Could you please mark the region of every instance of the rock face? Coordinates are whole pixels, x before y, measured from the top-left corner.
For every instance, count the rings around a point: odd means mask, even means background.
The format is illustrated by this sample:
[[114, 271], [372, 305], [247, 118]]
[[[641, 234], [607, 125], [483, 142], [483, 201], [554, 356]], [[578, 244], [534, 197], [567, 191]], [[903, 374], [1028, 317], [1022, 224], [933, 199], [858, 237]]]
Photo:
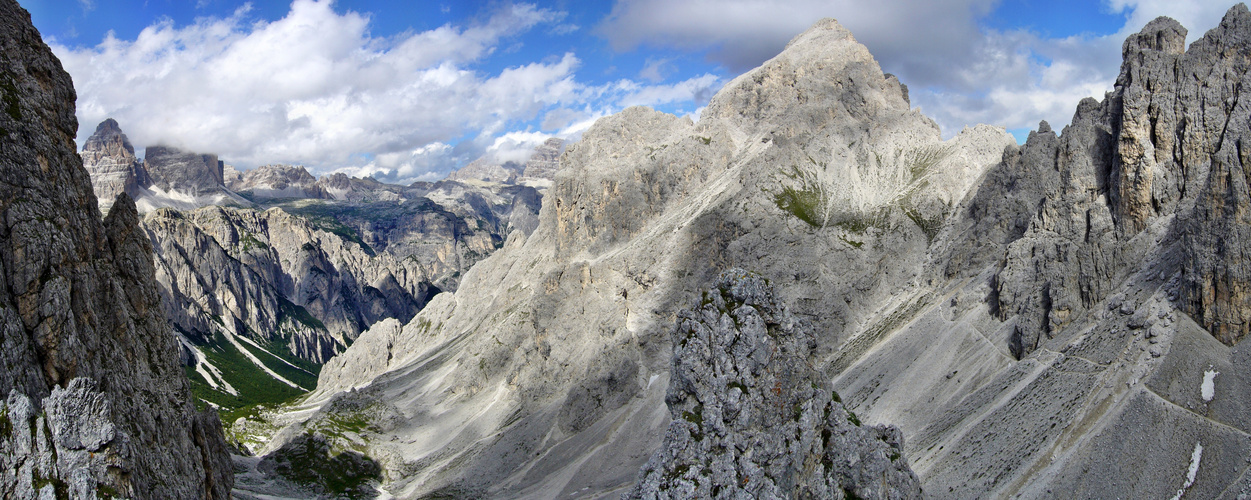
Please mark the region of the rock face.
[[[1244, 162], [1237, 145], [1248, 138], [1247, 107], [1234, 104], [1242, 102], [1241, 82], [1251, 67], [1251, 18], [1241, 6], [1233, 8], [1218, 27], [1185, 50], [1186, 29], [1171, 19], [1158, 18], [1124, 43], [1125, 62], [1114, 91], [1100, 103], [1090, 98], [1080, 103], [1071, 125], [1059, 137], [1044, 123], [1019, 151], [1005, 158], [1004, 172], [994, 172], [973, 200], [966, 234], [977, 242], [1006, 248], [1006, 262], [996, 276], [997, 308], [1002, 319], [1017, 318], [1011, 346], [1017, 358], [1027, 354], [1102, 299], [1158, 248], [1180, 241], [1188, 263], [1168, 267], [1181, 271], [1180, 306], [1221, 341], [1232, 346], [1251, 329], [1251, 297], [1246, 294], [1251, 272], [1240, 255], [1251, 245], [1251, 236], [1240, 222], [1251, 203], [1242, 169]], [[1144, 231], [1162, 233], [1165, 245], [1145, 240]], [[1004, 218], [1012, 220], [1010, 230], [1002, 227]], [[971, 252], [975, 245], [952, 251]], [[1231, 82], [1227, 85], [1211, 85], [1212, 81]]]
[[198, 197], [218, 192], [223, 184], [223, 165], [214, 154], [200, 154], [183, 151], [177, 148], [165, 146], [150, 146], [145, 149], [145, 166], [152, 180], [153, 185], [165, 192], [177, 191]]
[[150, 184], [146, 171], [136, 157], [133, 147], [114, 119], [108, 119], [98, 125], [95, 132], [84, 145], [81, 154], [84, 167], [91, 177], [94, 192], [98, 198], [101, 212], [107, 213], [117, 195], [125, 193], [133, 199], [139, 196], [142, 188]]
[[[469, 270], [455, 294], [441, 294], [402, 328], [390, 324], [365, 332], [326, 373], [304, 405], [273, 419], [283, 426], [270, 451], [310, 432], [374, 458], [383, 470], [379, 491], [398, 497], [449, 496], [565, 497], [629, 492], [644, 472], [636, 494], [713, 494], [712, 485], [729, 486], [725, 453], [740, 452], [736, 472], [787, 466], [791, 458], [827, 456], [803, 431], [824, 425], [833, 435], [845, 427], [800, 406], [800, 424], [782, 424], [778, 434], [807, 451], [780, 456], [773, 444], [718, 450], [724, 436], [752, 436], [730, 425], [753, 393], [717, 377], [740, 374], [757, 359], [691, 344], [707, 331], [734, 332], [750, 348], [761, 323], [783, 333], [782, 307], [814, 334], [805, 355], [864, 424], [895, 424], [904, 439], [881, 434], [900, 448], [929, 498], [1234, 498], [1251, 495], [1251, 345], [1247, 341], [1248, 178], [1246, 149], [1251, 13], [1240, 4], [1187, 49], [1182, 28], [1168, 18], [1153, 21], [1124, 44], [1122, 73], [1111, 94], [1079, 103], [1072, 123], [1059, 135], [1045, 123], [1020, 147], [1000, 130], [975, 126], [944, 142], [934, 124], [909, 105], [906, 93], [839, 24], [827, 19], [794, 39], [781, 54], [723, 87], [696, 123], [638, 107], [600, 120], [564, 153], [532, 234], [514, 232], [493, 255]], [[739, 306], [722, 312], [701, 296], [726, 268], [746, 268], [770, 280], [778, 308]], [[786, 378], [772, 401], [813, 403], [799, 378]], [[363, 431], [349, 433], [323, 423], [358, 416], [341, 408], [370, 408]], [[681, 321], [692, 339], [669, 337], [682, 306], [697, 303], [701, 308]], [[662, 403], [673, 379], [673, 415]], [[815, 478], [807, 467], [786, 477]], [[839, 452], [859, 453], [851, 438]], [[757, 384], [773, 375], [748, 371]]]
[[149, 214], [142, 223], [155, 248], [156, 274], [167, 316], [178, 331], [201, 344], [223, 327], [233, 334], [251, 337], [256, 341], [284, 343], [291, 356], [320, 364], [344, 349], [365, 329], [384, 318], [411, 319], [438, 290], [429, 285], [425, 271], [412, 259], [399, 260], [388, 254], [376, 254], [368, 247], [310, 225], [305, 220], [274, 208], [263, 212], [247, 209], [207, 207], [184, 213], [165, 208]]
[[0, 369], [0, 453], [0, 494], [7, 498], [92, 498], [105, 495], [136, 498], [227, 498], [233, 483], [232, 469], [215, 413], [196, 413], [188, 384], [177, 362], [177, 340], [160, 313], [160, 301], [153, 277], [150, 242], [139, 228], [135, 205], [126, 194], [119, 196], [108, 218], [101, 220], [89, 177], [73, 147], [76, 130], [73, 83], [30, 23], [30, 16], [12, 0], [2, 0], [0, 8], [0, 98], [5, 112], [0, 115], [0, 213], [7, 222], [0, 230], [0, 276], [7, 284], [0, 288], [0, 326], [3, 330]]
[[626, 498], [921, 498], [920, 484], [903, 457], [902, 434], [896, 427], [864, 427], [843, 406], [825, 378], [812, 368], [807, 355], [816, 344], [815, 336], [796, 322], [778, 302], [771, 287], [762, 278], [736, 268], [723, 273], [714, 288], [705, 292], [701, 306], [683, 312], [672, 337], [674, 355], [666, 401], [672, 419], [663, 444], [641, 472], [639, 482]]

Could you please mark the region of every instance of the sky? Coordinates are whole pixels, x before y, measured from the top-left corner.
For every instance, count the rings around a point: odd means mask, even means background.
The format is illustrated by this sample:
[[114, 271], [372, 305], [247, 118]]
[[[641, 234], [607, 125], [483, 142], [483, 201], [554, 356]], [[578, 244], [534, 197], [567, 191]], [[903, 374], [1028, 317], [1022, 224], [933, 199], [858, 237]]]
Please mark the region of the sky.
[[437, 179], [483, 155], [494, 161], [523, 161], [537, 144], [552, 136], [575, 140], [597, 119], [637, 104], [697, 119], [704, 106], [722, 85], [779, 53], [787, 41], [823, 17], [834, 17], [870, 49], [885, 72], [894, 74], [909, 87], [912, 105], [936, 120], [947, 138], [978, 122], [1001, 126], [1021, 140], [1044, 119], [1058, 130], [1069, 122], [1080, 98], [1109, 92], [1119, 70], [1121, 41], [1159, 15], [1172, 16], [1189, 29], [1188, 43], [1218, 24], [1231, 2], [1160, 0], [614, 0], [492, 1], [350, 0], [19, 0], [73, 79], [78, 96], [79, 145], [107, 118], [115, 118], [138, 151], [157, 143], [212, 154], [241, 169], [274, 163], [304, 165], [317, 176], [337, 171], [397, 183]]

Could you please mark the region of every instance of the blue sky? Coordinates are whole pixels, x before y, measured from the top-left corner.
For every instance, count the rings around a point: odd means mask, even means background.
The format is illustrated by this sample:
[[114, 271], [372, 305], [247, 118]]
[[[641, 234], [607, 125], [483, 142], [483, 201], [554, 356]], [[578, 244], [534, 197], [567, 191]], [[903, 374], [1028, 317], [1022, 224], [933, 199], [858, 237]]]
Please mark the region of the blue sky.
[[912, 102], [937, 121], [947, 137], [976, 122], [1001, 125], [1021, 138], [1043, 118], [1057, 128], [1067, 123], [1079, 99], [1109, 91], [1119, 66], [1121, 40], [1158, 15], [1170, 15], [1191, 29], [1190, 41], [1215, 25], [1230, 3], [1156, 0], [1055, 1], [1019, 0], [787, 0], [647, 0], [522, 2], [492, 1], [456, 2], [332, 0], [259, 1], [218, 0], [19, 0], [72, 76], [79, 96], [80, 144], [103, 118], [116, 118], [138, 149], [158, 142], [215, 154], [243, 169], [272, 162], [305, 165], [316, 174], [340, 171], [395, 182], [436, 179], [484, 154], [499, 161], [522, 158], [539, 142], [552, 135], [575, 139], [597, 118], [639, 104], [694, 118], [720, 86], [777, 53], [789, 39], [822, 17], [835, 17], [871, 50], [882, 66], [910, 87]]

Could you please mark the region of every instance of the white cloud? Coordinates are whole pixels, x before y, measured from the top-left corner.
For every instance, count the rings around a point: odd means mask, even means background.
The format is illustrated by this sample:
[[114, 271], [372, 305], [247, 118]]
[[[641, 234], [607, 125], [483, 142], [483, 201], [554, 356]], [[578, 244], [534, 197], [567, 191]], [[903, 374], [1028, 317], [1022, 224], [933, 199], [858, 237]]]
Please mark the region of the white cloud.
[[1091, 96], [1101, 98], [1111, 87], [1119, 70], [1121, 41], [1159, 15], [1169, 15], [1191, 29], [1189, 41], [1216, 25], [1228, 6], [1227, 0], [1188, 1], [1166, 0], [1105, 0], [1108, 13], [1125, 16], [1125, 25], [1113, 35], [1047, 38], [1023, 30], [1003, 32], [982, 28], [978, 22], [994, 9], [996, 0], [880, 0], [872, 3], [849, 0], [795, 0], [781, 4], [759, 0], [619, 0], [606, 20], [596, 28], [619, 51], [645, 46], [708, 51], [708, 58], [738, 72], [749, 69], [778, 53], [788, 40], [822, 17], [834, 17], [870, 49], [885, 71], [896, 74], [910, 87], [913, 104], [922, 106], [951, 136], [966, 125], [989, 123], [1014, 128], [1032, 128], [1043, 118], [1058, 128], [1069, 122], [1080, 98]]
[[666, 79], [677, 70], [676, 66], [672, 63], [672, 59], [668, 58], [648, 58], [645, 63], [644, 67], [639, 73], [639, 77], [654, 83], [658, 83]]
[[580, 61], [571, 54], [486, 75], [472, 70], [472, 63], [491, 53], [502, 40], [540, 24], [559, 20], [563, 15], [529, 5], [509, 5], [498, 8], [481, 24], [465, 27], [445, 26], [388, 40], [369, 36], [369, 18], [355, 13], [336, 14], [329, 1], [295, 0], [287, 16], [277, 21], [248, 23], [246, 8], [225, 19], [205, 18], [182, 28], [167, 20], [146, 28], [131, 42], [110, 35], [96, 47], [74, 49], [55, 44], [53, 49], [75, 80], [83, 139], [105, 118], [115, 117], [138, 147], [162, 143], [208, 152], [245, 166], [276, 162], [305, 164], [320, 172], [375, 157], [372, 168], [403, 176], [423, 167], [433, 168], [450, 153], [428, 146], [446, 143], [469, 132], [502, 130], [513, 123], [531, 119], [543, 109], [577, 97], [573, 73]]

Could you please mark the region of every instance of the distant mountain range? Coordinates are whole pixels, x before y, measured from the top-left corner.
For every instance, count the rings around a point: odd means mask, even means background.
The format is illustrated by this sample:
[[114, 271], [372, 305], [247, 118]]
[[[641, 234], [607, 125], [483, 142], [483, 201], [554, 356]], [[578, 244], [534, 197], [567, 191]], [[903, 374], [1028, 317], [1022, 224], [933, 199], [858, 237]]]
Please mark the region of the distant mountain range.
[[80, 152], [102, 210], [107, 212], [118, 193], [130, 195], [144, 216], [142, 223], [152, 242], [163, 307], [172, 326], [183, 337], [183, 361], [198, 397], [225, 410], [242, 410], [257, 403], [280, 403], [314, 388], [320, 365], [346, 348], [363, 331], [386, 317], [408, 322], [437, 292], [454, 291], [465, 270], [500, 247], [513, 230], [527, 235], [536, 226], [539, 207], [563, 141], [552, 139], [536, 150], [522, 185], [516, 179], [475, 178], [471, 173], [486, 161], [472, 163], [457, 181], [421, 182], [403, 186], [334, 174], [316, 179], [301, 166], [267, 165], [240, 172], [212, 156], [159, 146], [148, 147], [141, 162], [116, 120], [109, 119], [99, 124]]

